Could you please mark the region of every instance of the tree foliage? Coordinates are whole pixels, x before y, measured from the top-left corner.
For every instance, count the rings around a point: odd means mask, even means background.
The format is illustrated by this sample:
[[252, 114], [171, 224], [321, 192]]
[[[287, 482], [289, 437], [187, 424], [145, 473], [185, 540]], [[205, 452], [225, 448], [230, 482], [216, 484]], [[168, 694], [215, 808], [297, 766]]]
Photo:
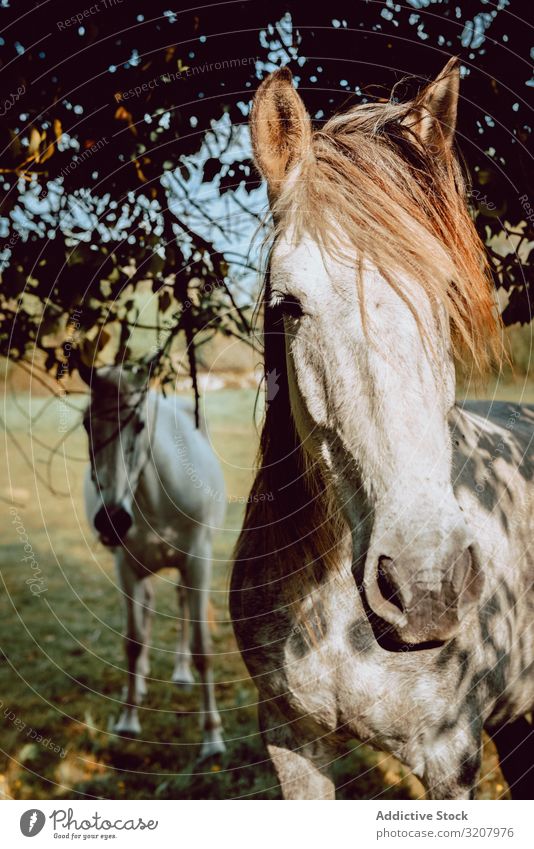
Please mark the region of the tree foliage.
[[[281, 64], [289, 64], [312, 116], [318, 122], [350, 104], [375, 97], [410, 97], [423, 80], [436, 75], [451, 54], [462, 57], [463, 77], [458, 139], [472, 179], [471, 196], [476, 224], [491, 257], [496, 285], [507, 291], [504, 319], [507, 323], [531, 321], [530, 306], [534, 204], [528, 185], [530, 128], [526, 104], [531, 87], [529, 28], [517, 17], [525, 8], [505, 0], [495, 3], [482, 0], [407, 0], [403, 3], [342, 0], [320, 6], [298, 0], [265, 3], [235, 1], [184, 9], [156, 0], [106, 0], [75, 4], [61, 0], [31, 4], [17, 0], [2, 10], [2, 177], [5, 193], [2, 209], [0, 329], [0, 352], [17, 360], [43, 349], [48, 370], [67, 368], [64, 343], [74, 309], [81, 334], [93, 336], [98, 349], [111, 323], [121, 327], [115, 352], [116, 361], [130, 358], [129, 335], [139, 318], [135, 292], [147, 280], [158, 297], [159, 357], [163, 363], [173, 338], [184, 331], [190, 350], [215, 331], [247, 338], [247, 317], [239, 307], [237, 268], [252, 268], [237, 220], [261, 220], [256, 202], [258, 181], [243, 132], [253, 91], [264, 75]], [[208, 183], [221, 203], [233, 199], [230, 230], [207, 213], [202, 186]], [[206, 143], [211, 150], [196, 166], [201, 181], [192, 179], [193, 158]], [[183, 195], [178, 213], [173, 192], [178, 186]], [[197, 211], [196, 224], [184, 210]]]

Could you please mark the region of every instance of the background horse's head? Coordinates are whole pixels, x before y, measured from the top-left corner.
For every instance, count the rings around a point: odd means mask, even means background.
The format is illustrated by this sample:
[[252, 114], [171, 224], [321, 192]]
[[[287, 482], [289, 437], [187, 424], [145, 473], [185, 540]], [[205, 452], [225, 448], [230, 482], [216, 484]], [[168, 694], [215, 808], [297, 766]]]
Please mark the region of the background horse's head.
[[265, 294], [267, 364], [281, 332], [285, 341], [284, 375], [291, 412], [305, 456], [307, 475], [318, 469], [352, 533], [355, 573], [371, 618], [399, 641], [418, 644], [453, 637], [467, 608], [479, 599], [483, 580], [474, 542], [453, 491], [451, 439], [447, 419], [455, 398], [455, 353], [485, 368], [498, 347], [500, 335], [484, 253], [466, 209], [461, 171], [452, 150], [459, 82], [458, 62], [452, 59], [438, 77], [410, 104], [382, 103], [360, 105], [333, 119], [315, 133], [287, 69], [278, 71], [261, 84], [252, 107], [251, 128], [256, 161], [267, 183], [276, 230]]
[[138, 483], [149, 449], [146, 427], [146, 405], [147, 373], [142, 367], [128, 370], [118, 366], [108, 366], [92, 370], [80, 364], [79, 373], [91, 389], [91, 400], [84, 414], [83, 423], [88, 435], [92, 481], [98, 493], [100, 504], [92, 521], [102, 543], [108, 546], [121, 545], [133, 522], [132, 505]]

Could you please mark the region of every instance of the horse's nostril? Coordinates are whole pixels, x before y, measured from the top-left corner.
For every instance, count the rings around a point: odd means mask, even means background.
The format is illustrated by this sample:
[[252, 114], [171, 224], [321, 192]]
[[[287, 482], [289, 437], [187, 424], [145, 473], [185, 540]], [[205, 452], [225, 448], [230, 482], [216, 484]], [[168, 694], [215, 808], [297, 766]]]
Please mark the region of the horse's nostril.
[[404, 610], [400, 594], [398, 590], [393, 583], [386, 567], [393, 562], [390, 557], [381, 555], [379, 559], [377, 578], [377, 584], [382, 597], [387, 601], [399, 609], [403, 614]]
[[125, 510], [121, 509], [120, 512], [112, 517], [113, 524], [115, 529], [117, 533], [121, 539], [126, 535], [132, 524], [132, 519], [129, 513]]
[[456, 562], [453, 573], [453, 585], [459, 597], [459, 613], [464, 611], [466, 607], [479, 600], [484, 582], [483, 574], [478, 565], [478, 561], [473, 547], [469, 547]]
[[102, 540], [109, 544], [119, 544], [128, 532], [132, 524], [132, 518], [129, 512], [120, 506], [103, 506], [96, 515], [94, 521], [95, 528], [101, 536]]
[[106, 514], [106, 510], [102, 506], [99, 510], [95, 516], [94, 520], [94, 524], [95, 528], [98, 532], [103, 532], [107, 519]]

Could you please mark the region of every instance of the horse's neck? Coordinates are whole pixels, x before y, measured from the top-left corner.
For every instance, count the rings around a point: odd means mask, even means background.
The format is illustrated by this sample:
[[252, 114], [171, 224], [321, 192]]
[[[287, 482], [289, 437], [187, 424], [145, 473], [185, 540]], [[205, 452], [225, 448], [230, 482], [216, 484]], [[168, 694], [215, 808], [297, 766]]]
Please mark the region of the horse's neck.
[[146, 401], [146, 416], [149, 445], [137, 485], [135, 494], [141, 508], [148, 509], [153, 508], [157, 493], [161, 488], [161, 479], [166, 477], [167, 465], [161, 455], [161, 447], [164, 443], [168, 412], [165, 400], [156, 392], [148, 391]]

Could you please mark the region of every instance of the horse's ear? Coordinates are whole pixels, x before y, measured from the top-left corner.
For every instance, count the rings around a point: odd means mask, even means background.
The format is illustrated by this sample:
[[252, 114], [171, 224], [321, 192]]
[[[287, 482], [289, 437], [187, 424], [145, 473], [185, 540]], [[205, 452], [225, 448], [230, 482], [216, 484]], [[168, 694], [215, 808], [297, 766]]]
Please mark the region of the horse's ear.
[[87, 355], [82, 345], [74, 350], [73, 353], [72, 360], [78, 371], [79, 375], [83, 382], [90, 386], [92, 384], [94, 375], [92, 366], [87, 364]]
[[284, 179], [290, 168], [300, 160], [311, 147], [311, 122], [305, 107], [292, 82], [292, 75], [288, 68], [282, 68], [271, 74], [259, 87], [253, 101], [250, 123], [253, 149], [256, 165], [267, 182], [271, 198], [276, 198], [281, 188]]
[[76, 350], [75, 359], [76, 367], [81, 378], [91, 389], [95, 389], [98, 380], [96, 360], [98, 353], [109, 341], [111, 337], [109, 333], [105, 330], [101, 330], [96, 340], [84, 339]]
[[460, 77], [460, 60], [456, 57], [452, 57], [435, 80], [426, 86], [416, 99], [413, 110], [405, 121], [412, 131], [417, 134], [424, 145], [434, 149], [436, 153], [449, 150], [453, 142], [456, 124]]
[[91, 386], [93, 381], [93, 371], [91, 367], [86, 364], [81, 357], [77, 358], [76, 364], [81, 380], [89, 386]]

